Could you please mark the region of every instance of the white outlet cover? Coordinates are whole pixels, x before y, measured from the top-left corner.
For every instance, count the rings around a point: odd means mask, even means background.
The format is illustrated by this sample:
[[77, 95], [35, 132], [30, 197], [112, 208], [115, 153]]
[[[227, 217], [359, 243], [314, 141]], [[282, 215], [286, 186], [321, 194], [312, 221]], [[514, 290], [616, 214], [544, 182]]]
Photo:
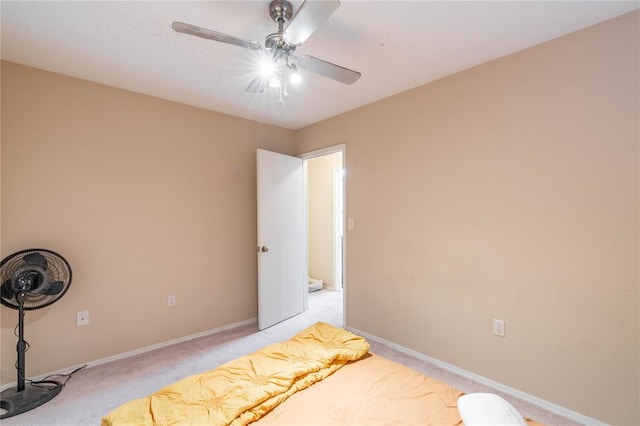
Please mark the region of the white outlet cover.
[[87, 311], [80, 311], [78, 312], [77, 313], [76, 320], [76, 324], [78, 327], [83, 326], [89, 325], [89, 312]]

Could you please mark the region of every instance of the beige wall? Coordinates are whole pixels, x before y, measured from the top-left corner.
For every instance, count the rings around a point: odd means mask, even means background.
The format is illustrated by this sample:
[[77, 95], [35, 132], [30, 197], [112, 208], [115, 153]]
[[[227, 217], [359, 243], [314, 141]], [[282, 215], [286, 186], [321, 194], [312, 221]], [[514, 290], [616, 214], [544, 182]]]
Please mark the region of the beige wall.
[[[347, 299], [348, 325], [584, 414], [614, 424], [639, 424], [639, 163], [639, 13], [633, 13], [340, 115], [296, 132], [296, 148], [300, 153], [347, 142], [347, 217], [354, 219], [355, 229], [347, 232]], [[506, 321], [506, 338], [492, 336], [492, 318]]]
[[331, 154], [310, 159], [307, 163], [308, 187], [308, 261], [309, 275], [314, 278], [323, 280], [324, 286], [335, 290], [334, 275], [334, 251], [334, 204], [333, 181], [333, 168], [342, 166], [342, 152]]
[[[61, 253], [73, 267], [73, 283], [67, 294], [51, 307], [26, 313], [26, 337], [31, 345], [27, 358], [27, 375], [32, 376], [250, 319], [257, 316], [256, 209], [256, 147], [292, 154], [294, 132], [13, 64], [2, 62], [2, 254], [7, 255], [23, 248], [44, 247]], [[15, 381], [15, 338], [13, 332], [18, 312], [2, 307], [2, 382]], [[78, 310], [90, 311], [90, 326], [76, 328], [75, 317]], [[175, 294], [178, 305], [167, 308], [167, 295]]]

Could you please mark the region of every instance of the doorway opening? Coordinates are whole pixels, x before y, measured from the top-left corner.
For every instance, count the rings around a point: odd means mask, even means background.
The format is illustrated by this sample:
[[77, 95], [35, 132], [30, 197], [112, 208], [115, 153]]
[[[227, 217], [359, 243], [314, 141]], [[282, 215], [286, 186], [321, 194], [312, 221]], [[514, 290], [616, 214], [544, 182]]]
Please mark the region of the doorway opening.
[[312, 300], [317, 296], [314, 290], [334, 293], [332, 299], [342, 305], [343, 321], [344, 326], [346, 317], [345, 284], [345, 255], [344, 251], [345, 243], [344, 227], [345, 217], [345, 183], [344, 178], [345, 144], [313, 152], [300, 156], [304, 159], [303, 167], [306, 184], [307, 230], [307, 265], [310, 285], [306, 306], [308, 308], [315, 308], [307, 303]]

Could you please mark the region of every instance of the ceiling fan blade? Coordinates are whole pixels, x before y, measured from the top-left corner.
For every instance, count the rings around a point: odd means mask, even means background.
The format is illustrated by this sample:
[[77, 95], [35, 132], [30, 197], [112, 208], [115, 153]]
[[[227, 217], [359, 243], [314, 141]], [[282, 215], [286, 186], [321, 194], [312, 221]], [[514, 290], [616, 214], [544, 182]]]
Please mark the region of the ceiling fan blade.
[[262, 49], [261, 45], [254, 41], [242, 39], [208, 29], [177, 21], [172, 23], [172, 27], [174, 31], [207, 39], [238, 46], [254, 50], [258, 50]]
[[361, 73], [308, 55], [307, 55], [297, 58], [298, 65], [304, 69], [342, 83], [350, 85], [356, 82], [360, 78]]
[[264, 77], [260, 76], [256, 76], [250, 83], [246, 90], [246, 92], [253, 93], [263, 93], [266, 85], [266, 81]]
[[302, 43], [322, 25], [334, 12], [340, 5], [340, 0], [306, 0], [300, 7], [289, 23], [284, 32], [284, 37], [288, 44], [297, 45]]
[[47, 260], [41, 253], [35, 252], [34, 253], [30, 253], [24, 256], [23, 259], [26, 263], [32, 266], [39, 266], [46, 270], [48, 266], [48, 264]]

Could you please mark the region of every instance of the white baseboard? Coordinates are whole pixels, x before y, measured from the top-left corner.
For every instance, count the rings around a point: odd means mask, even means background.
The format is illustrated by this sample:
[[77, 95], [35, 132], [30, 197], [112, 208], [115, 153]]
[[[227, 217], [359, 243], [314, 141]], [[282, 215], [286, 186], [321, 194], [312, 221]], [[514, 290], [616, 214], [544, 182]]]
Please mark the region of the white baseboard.
[[431, 357], [362, 331], [352, 327], [345, 327], [350, 331], [372, 341], [375, 341], [391, 347], [403, 353], [431, 363], [443, 369], [472, 380], [483, 385], [488, 386], [509, 395], [537, 406], [548, 411], [559, 415], [578, 423], [588, 426], [608, 426], [606, 423], [571, 410], [524, 392], [484, 377]]
[[[85, 365], [89, 368], [126, 358], [172, 345], [207, 336], [231, 329], [251, 324], [257, 323], [257, 317], [251, 319], [242, 321], [213, 329], [163, 342], [127, 352], [72, 366], [44, 374], [32, 377], [28, 380], [38, 381], [43, 379], [48, 376], [57, 375], [65, 375]], [[17, 386], [17, 381], [0, 386], [0, 391]]]

